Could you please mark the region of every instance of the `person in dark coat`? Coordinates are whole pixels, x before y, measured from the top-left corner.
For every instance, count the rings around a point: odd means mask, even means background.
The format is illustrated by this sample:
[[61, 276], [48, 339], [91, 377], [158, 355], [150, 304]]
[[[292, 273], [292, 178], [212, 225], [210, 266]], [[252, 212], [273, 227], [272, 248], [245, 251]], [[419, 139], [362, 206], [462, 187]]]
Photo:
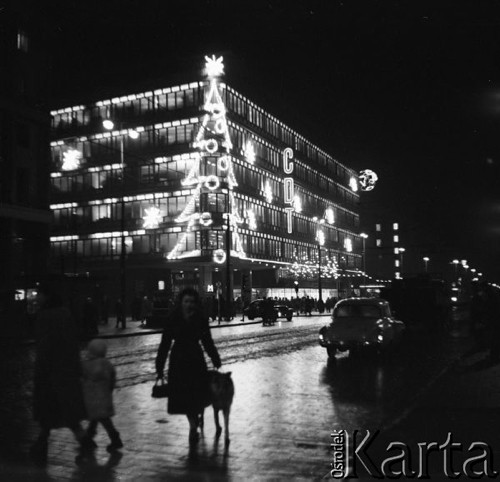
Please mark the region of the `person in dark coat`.
[[41, 307], [36, 320], [36, 354], [34, 380], [34, 418], [40, 425], [41, 430], [38, 438], [31, 448], [30, 453], [34, 461], [39, 465], [47, 464], [48, 440], [52, 429], [66, 427], [72, 430], [82, 449], [89, 445], [80, 423], [86, 416], [80, 377], [81, 371], [78, 339], [76, 327], [68, 309], [63, 306], [60, 296], [50, 286], [41, 286], [38, 291], [39, 302]]
[[158, 379], [163, 378], [165, 364], [172, 344], [168, 373], [168, 385], [169, 389], [168, 414], [183, 414], [187, 416], [190, 427], [189, 440], [191, 444], [195, 443], [199, 440], [198, 427], [199, 415], [208, 403], [208, 382], [207, 367], [200, 341], [216, 369], [221, 367], [220, 357], [212, 339], [207, 318], [203, 314], [198, 292], [191, 288], [186, 288], [180, 293], [177, 304], [166, 322], [162, 338], [156, 358], [156, 371]]

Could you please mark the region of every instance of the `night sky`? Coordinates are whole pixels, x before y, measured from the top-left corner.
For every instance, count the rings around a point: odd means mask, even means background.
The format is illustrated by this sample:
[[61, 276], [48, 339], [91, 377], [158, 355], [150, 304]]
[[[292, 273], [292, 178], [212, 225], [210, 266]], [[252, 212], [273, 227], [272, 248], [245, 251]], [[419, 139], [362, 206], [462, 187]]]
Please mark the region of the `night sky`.
[[134, 92], [137, 84], [169, 85], [162, 80], [184, 72], [187, 80], [197, 79], [204, 54], [224, 54], [227, 82], [351, 168], [373, 168], [381, 177], [375, 191], [362, 194], [362, 229], [367, 229], [377, 221], [400, 221], [405, 252], [405, 268], [412, 272], [422, 268], [421, 256], [431, 256], [431, 271], [452, 272], [445, 264], [455, 257], [469, 259], [469, 264], [489, 275], [492, 281], [500, 281], [500, 255], [497, 248], [500, 235], [500, 139], [500, 5], [496, 2], [472, 1], [322, 1], [147, 1], [49, 1], [44, 14], [51, 32], [53, 63], [53, 108], [112, 94]]

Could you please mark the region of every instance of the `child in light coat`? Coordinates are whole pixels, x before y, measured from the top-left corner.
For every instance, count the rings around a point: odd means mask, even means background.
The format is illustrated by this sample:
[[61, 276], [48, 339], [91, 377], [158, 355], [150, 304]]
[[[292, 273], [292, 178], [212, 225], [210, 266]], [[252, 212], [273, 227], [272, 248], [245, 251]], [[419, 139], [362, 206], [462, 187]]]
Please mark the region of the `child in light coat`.
[[89, 344], [87, 348], [88, 352], [88, 357], [82, 364], [83, 391], [85, 404], [89, 421], [86, 438], [90, 441], [93, 448], [97, 447], [93, 439], [97, 431], [97, 425], [100, 423], [105, 429], [109, 437], [111, 442], [107, 447], [108, 452], [112, 452], [123, 447], [119, 432], [115, 428], [111, 418], [115, 414], [112, 394], [115, 386], [116, 374], [115, 369], [111, 363], [106, 357], [107, 347], [105, 341], [98, 339], [94, 339]]

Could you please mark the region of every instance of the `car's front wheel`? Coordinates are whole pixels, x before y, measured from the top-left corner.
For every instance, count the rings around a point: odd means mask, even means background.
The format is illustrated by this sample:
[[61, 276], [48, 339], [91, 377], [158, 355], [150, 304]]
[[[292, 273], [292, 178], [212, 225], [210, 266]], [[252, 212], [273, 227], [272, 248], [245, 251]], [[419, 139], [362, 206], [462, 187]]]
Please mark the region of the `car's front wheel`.
[[330, 346], [329, 346], [326, 348], [327, 350], [328, 357], [332, 358], [336, 356], [335, 355], [337, 351], [336, 347]]

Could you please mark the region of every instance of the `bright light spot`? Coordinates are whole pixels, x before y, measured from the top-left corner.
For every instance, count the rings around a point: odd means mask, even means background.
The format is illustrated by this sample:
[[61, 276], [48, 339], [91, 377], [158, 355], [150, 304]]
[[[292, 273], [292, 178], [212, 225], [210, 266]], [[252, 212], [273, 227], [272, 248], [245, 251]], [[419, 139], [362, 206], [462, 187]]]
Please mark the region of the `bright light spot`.
[[256, 159], [256, 153], [253, 144], [249, 141], [248, 141], [245, 146], [244, 155], [246, 159], [250, 164], [254, 164]]
[[457, 302], [458, 300], [458, 298], [456, 297], [451, 297], [451, 301], [453, 302]]
[[213, 260], [218, 264], [222, 264], [225, 262], [226, 258], [226, 254], [224, 250], [222, 249], [218, 249], [214, 251], [213, 256]]
[[206, 72], [209, 77], [216, 77], [222, 75], [224, 72], [223, 56], [216, 58], [214, 54], [212, 57], [205, 56], [205, 60], [206, 62], [205, 66]]
[[296, 212], [298, 213], [302, 212], [302, 202], [299, 196], [297, 195], [295, 195], [293, 199], [293, 206]]
[[321, 230], [319, 230], [316, 237], [319, 244], [319, 245], [323, 246], [325, 243], [325, 235], [323, 231]]
[[352, 252], [352, 240], [350, 238], [346, 238], [344, 242], [344, 248], [345, 248], [347, 252]]
[[80, 166], [80, 160], [82, 156], [81, 152], [75, 149], [70, 148], [63, 153], [63, 159], [62, 170], [68, 171], [78, 169]]
[[144, 225], [143, 223], [143, 228], [148, 229], [156, 229], [159, 225], [162, 220], [161, 210], [155, 206], [145, 209], [145, 213], [143, 217]]
[[161, 280], [159, 281], [158, 282], [158, 290], [160, 291], [165, 290], [165, 281]]
[[325, 216], [326, 220], [329, 224], [334, 224], [335, 222], [335, 217], [334, 212], [332, 208], [327, 208], [325, 212]]
[[136, 130], [130, 129], [128, 133], [130, 138], [134, 139], [134, 140], [139, 138], [139, 134]]
[[355, 178], [353, 177], [351, 177], [349, 182], [349, 186], [353, 192], [357, 192], [358, 190], [358, 184]]
[[114, 124], [113, 121], [109, 120], [110, 119], [105, 119], [102, 124], [103, 124], [103, 127], [108, 130], [112, 130], [114, 128]]
[[251, 210], [247, 210], [247, 214], [248, 224], [249, 229], [254, 230], [257, 228], [256, 218], [255, 213]]
[[269, 180], [267, 180], [264, 186], [264, 196], [266, 200], [268, 203], [272, 203], [273, 199], [273, 194], [271, 186]]

